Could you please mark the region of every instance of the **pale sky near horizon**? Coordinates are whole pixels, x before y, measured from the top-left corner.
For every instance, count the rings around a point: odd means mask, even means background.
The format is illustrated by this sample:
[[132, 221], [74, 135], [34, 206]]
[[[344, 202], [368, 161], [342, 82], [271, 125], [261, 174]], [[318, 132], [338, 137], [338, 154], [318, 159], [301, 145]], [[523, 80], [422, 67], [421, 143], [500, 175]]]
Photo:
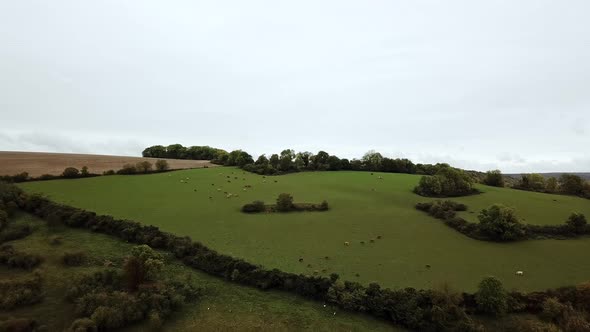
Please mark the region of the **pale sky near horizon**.
[[209, 145], [229, 150], [241, 148], [254, 155], [279, 152], [285, 148], [315, 152], [322, 150], [347, 158], [359, 157], [372, 148], [389, 157], [407, 157], [416, 162], [446, 162], [461, 168], [484, 170], [499, 168], [505, 172], [590, 171], [590, 1], [552, 1], [540, 0], [506, 1], [189, 1], [62, 1], [0, 1], [0, 150], [12, 150], [139, 155], [144, 147], [157, 144]]

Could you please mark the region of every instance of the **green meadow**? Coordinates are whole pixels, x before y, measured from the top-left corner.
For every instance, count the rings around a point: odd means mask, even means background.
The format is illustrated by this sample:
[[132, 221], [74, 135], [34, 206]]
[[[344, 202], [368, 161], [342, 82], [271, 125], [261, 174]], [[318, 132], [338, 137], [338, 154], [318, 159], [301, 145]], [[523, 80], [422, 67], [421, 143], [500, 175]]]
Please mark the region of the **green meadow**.
[[[110, 176], [81, 179], [23, 183], [19, 186], [30, 192], [42, 193], [59, 202], [105, 214], [158, 226], [163, 230], [180, 235], [186, 235], [214, 249], [268, 267], [298, 273], [327, 275], [334, 272], [346, 280], [354, 280], [362, 283], [377, 282], [386, 287], [397, 288], [409, 287], [431, 288], [445, 282], [460, 290], [473, 291], [484, 276], [493, 275], [501, 279], [506, 288], [528, 291], [579, 283], [590, 278], [590, 264], [585, 264], [590, 247], [590, 238], [563, 240], [536, 240], [513, 243], [495, 243], [473, 240], [445, 226], [442, 222], [414, 209], [414, 203], [430, 200], [410, 192], [420, 179], [417, 175], [339, 171], [335, 172], [309, 172], [271, 177], [246, 173], [236, 168], [221, 167], [136, 176]], [[461, 216], [476, 222], [478, 211], [496, 202], [513, 206], [528, 224], [562, 224], [571, 212], [578, 211], [590, 216], [590, 201], [573, 197], [544, 194], [483, 186], [478, 186], [482, 194], [454, 199], [467, 204], [470, 209]], [[257, 200], [273, 203], [278, 194], [283, 192], [291, 193], [297, 202], [317, 203], [327, 199], [331, 209], [326, 212], [303, 212], [247, 215], [240, 212], [241, 205]], [[515, 276], [517, 270], [525, 271], [525, 277]]]

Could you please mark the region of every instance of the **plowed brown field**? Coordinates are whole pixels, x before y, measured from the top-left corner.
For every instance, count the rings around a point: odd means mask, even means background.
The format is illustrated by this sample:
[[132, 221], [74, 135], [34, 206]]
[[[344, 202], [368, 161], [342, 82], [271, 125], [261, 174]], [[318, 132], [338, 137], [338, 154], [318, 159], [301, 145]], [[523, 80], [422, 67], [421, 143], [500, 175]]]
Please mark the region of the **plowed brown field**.
[[[75, 167], [79, 169], [87, 165], [89, 172], [100, 174], [104, 171], [112, 169], [116, 171], [124, 165], [129, 163], [134, 164], [140, 161], [147, 160], [155, 164], [156, 158], [150, 158], [119, 156], [80, 154], [56, 153], [32, 152], [8, 152], [0, 151], [0, 175], [14, 175], [23, 172], [28, 172], [30, 176], [36, 177], [45, 174], [60, 175], [66, 167]], [[207, 160], [186, 160], [166, 159], [171, 169], [200, 168], [204, 166], [212, 167], [217, 165], [211, 163]]]

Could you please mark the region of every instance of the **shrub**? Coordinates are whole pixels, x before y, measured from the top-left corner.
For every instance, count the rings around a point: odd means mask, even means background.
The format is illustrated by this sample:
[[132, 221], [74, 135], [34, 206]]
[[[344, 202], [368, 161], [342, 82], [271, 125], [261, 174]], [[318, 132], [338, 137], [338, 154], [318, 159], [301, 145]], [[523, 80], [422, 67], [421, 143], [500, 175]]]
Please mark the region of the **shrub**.
[[111, 170], [104, 171], [103, 174], [104, 175], [108, 176], [109, 175], [115, 175], [116, 173], [115, 171], [111, 169]]
[[260, 201], [254, 201], [254, 202], [246, 204], [242, 207], [242, 212], [249, 213], [265, 212], [266, 208], [264, 202]]
[[33, 276], [21, 279], [6, 279], [0, 280], [0, 309], [7, 310], [20, 306], [28, 305], [37, 303], [41, 301], [43, 297], [42, 288], [41, 290], [42, 281], [41, 277], [38, 273], [34, 273]]
[[83, 166], [80, 172], [80, 174], [82, 177], [86, 177], [90, 175], [89, 170], [88, 172], [88, 168], [87, 166]]
[[556, 322], [562, 317], [565, 310], [566, 310], [566, 306], [560, 302], [556, 297], [550, 297], [543, 302], [542, 307], [542, 311], [540, 315], [542, 319], [552, 322]]
[[569, 217], [566, 223], [574, 232], [579, 233], [583, 233], [585, 228], [587, 224], [587, 221], [583, 213], [572, 213]]
[[169, 169], [169, 166], [167, 161], [165, 160], [157, 160], [155, 163], [156, 170], [162, 172], [160, 171], [165, 171]]
[[63, 254], [62, 258], [62, 262], [67, 266], [78, 266], [82, 265], [85, 261], [86, 259], [86, 255], [85, 253], [81, 251], [76, 251], [78, 252], [67, 252]]
[[423, 176], [420, 181], [417, 187], [415, 187], [414, 192], [423, 196], [443, 196], [447, 197], [469, 195], [477, 191], [472, 188], [472, 180], [464, 171], [447, 166], [445, 167], [441, 167], [434, 176]]
[[62, 176], [65, 178], [75, 178], [79, 177], [80, 174], [78, 169], [73, 167], [69, 167], [63, 170]]
[[323, 200], [320, 205], [319, 209], [323, 211], [328, 210], [329, 208], [328, 202], [325, 200]]
[[504, 187], [504, 180], [502, 174], [500, 170], [492, 170], [494, 171], [490, 171], [486, 172], [486, 176], [484, 180], [484, 184], [491, 186], [502, 187]]
[[148, 161], [142, 161], [137, 163], [135, 169], [136, 167], [137, 172], [142, 173], [147, 173], [151, 171], [152, 169], [152, 164]]
[[276, 207], [278, 211], [283, 212], [287, 212], [293, 210], [293, 198], [290, 194], [286, 193], [280, 193], [277, 199]]
[[30, 332], [37, 331], [38, 324], [36, 320], [27, 318], [12, 318], [4, 321], [0, 321], [0, 331], [5, 332]]
[[0, 263], [14, 268], [20, 268], [30, 270], [38, 266], [43, 260], [41, 256], [37, 255], [18, 252], [10, 245], [5, 245], [0, 248]]
[[133, 174], [137, 173], [136, 167], [134, 165], [130, 164], [125, 164], [121, 169], [117, 171], [117, 174], [126, 175]]
[[88, 318], [82, 318], [75, 320], [71, 325], [67, 331], [68, 332], [97, 332], [97, 328], [96, 324], [92, 319]]
[[2, 210], [0, 210], [0, 231], [2, 230], [7, 226], [8, 222], [8, 214], [6, 211]]
[[483, 279], [478, 286], [478, 290], [475, 294], [475, 298], [479, 312], [495, 315], [502, 315], [506, 311], [507, 305], [507, 294], [504, 289], [501, 282], [496, 278], [492, 276]]
[[146, 281], [153, 280], [155, 279], [161, 270], [163, 265], [163, 260], [162, 256], [147, 245], [141, 245], [133, 248], [129, 257], [127, 258], [124, 266], [125, 276], [127, 280], [129, 289], [133, 290], [137, 289], [140, 285]]
[[499, 204], [495, 204], [486, 209], [482, 210], [479, 215], [478, 218], [480, 222], [479, 227], [482, 233], [490, 237], [491, 239], [501, 241], [509, 241], [523, 238], [525, 234], [525, 229], [517, 217], [514, 209]]
[[19, 224], [17, 225], [12, 225], [4, 230], [0, 233], [0, 243], [20, 239], [26, 237], [32, 233], [32, 228], [28, 225]]

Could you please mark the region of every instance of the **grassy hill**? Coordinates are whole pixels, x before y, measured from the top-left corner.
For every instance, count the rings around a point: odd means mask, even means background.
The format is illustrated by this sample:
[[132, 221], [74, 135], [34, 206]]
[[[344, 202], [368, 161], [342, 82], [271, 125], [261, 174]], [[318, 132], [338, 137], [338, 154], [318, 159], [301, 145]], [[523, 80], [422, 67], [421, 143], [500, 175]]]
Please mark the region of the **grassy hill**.
[[[243, 331], [278, 330], [350, 331], [390, 331], [395, 328], [389, 324], [361, 315], [342, 311], [329, 305], [325, 307], [320, 303], [309, 301], [290, 294], [273, 291], [263, 291], [230, 283], [187, 267], [166, 253], [162, 253], [166, 260], [165, 277], [192, 283], [203, 289], [201, 298], [195, 304], [189, 304], [164, 324], [164, 329], [171, 331], [191, 331], [198, 330], [213, 331], [234, 330], [238, 328]], [[62, 331], [69, 326], [74, 319], [74, 305], [65, 300], [66, 289], [78, 275], [103, 269], [103, 263], [108, 260], [113, 263], [115, 268], [120, 267], [133, 245], [108, 236], [87, 231], [68, 228], [48, 228], [45, 222], [26, 214], [20, 214], [10, 222], [17, 224], [30, 224], [34, 230], [33, 234], [23, 239], [9, 242], [18, 251], [42, 256], [43, 261], [38, 269], [43, 279], [42, 289], [45, 294], [42, 302], [34, 305], [24, 306], [8, 311], [0, 310], [0, 321], [10, 317], [23, 318], [34, 318], [49, 331]], [[66, 267], [62, 262], [62, 254], [73, 251], [83, 251], [87, 256], [86, 264], [76, 267]], [[29, 272], [0, 265], [0, 281], [12, 277], [25, 277]], [[131, 326], [130, 331], [145, 331], [150, 329], [148, 323]], [[50, 243], [51, 237], [61, 237], [61, 244], [55, 245]]]
[[[83, 179], [25, 183], [20, 185], [28, 191], [45, 193], [54, 200], [101, 213], [132, 219], [181, 235], [188, 235], [213, 249], [269, 267], [291, 272], [311, 274], [316, 271], [325, 276], [336, 271], [344, 280], [355, 280], [365, 283], [375, 281], [386, 287], [396, 288], [410, 286], [429, 289], [444, 281], [459, 289], [472, 291], [483, 277], [493, 275], [499, 277], [508, 289], [535, 290], [582, 282], [590, 275], [590, 266], [581, 263], [590, 249], [590, 238], [570, 240], [539, 240], [514, 243], [488, 243], [467, 238], [414, 208], [414, 203], [430, 200], [411, 193], [420, 176], [401, 174], [357, 172], [329, 172], [299, 173], [276, 177], [263, 177], [233, 168], [200, 169], [142, 176], [113, 176]], [[561, 224], [573, 210], [590, 215], [590, 204], [582, 198], [543, 194], [483, 186], [477, 186], [484, 194], [455, 199], [467, 204], [470, 209], [464, 216], [474, 221], [479, 210], [494, 203], [502, 203], [515, 207], [526, 222], [536, 224]], [[304, 213], [245, 215], [238, 210], [245, 203], [260, 199], [270, 204], [281, 192], [291, 193], [297, 202], [320, 202], [325, 199], [330, 203], [331, 211], [319, 213]], [[514, 276], [517, 270], [527, 271], [525, 277]], [[240, 195], [228, 199], [225, 192]], [[345, 241], [351, 242], [351, 246], [344, 246]]]

